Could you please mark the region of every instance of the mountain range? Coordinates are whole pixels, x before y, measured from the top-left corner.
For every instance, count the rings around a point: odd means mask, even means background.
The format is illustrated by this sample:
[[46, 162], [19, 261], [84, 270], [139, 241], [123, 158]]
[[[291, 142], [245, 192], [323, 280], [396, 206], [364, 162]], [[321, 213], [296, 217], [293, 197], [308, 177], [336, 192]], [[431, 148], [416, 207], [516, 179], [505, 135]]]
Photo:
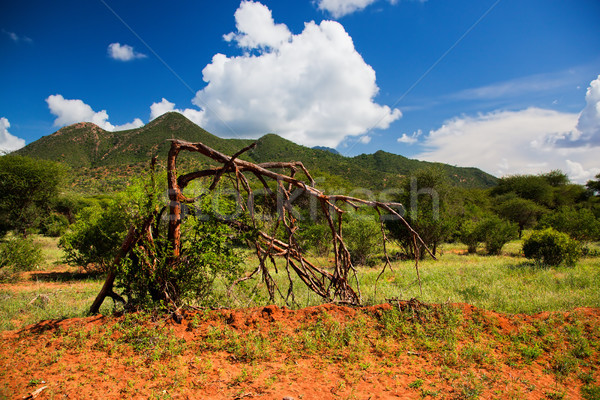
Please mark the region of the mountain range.
[[[142, 127], [125, 131], [109, 132], [87, 121], [67, 126], [26, 146], [14, 153], [37, 158], [58, 161], [70, 166], [74, 178], [74, 189], [86, 192], [94, 192], [118, 189], [132, 176], [141, 174], [155, 155], [164, 166], [170, 145], [169, 139], [179, 139], [191, 142], [201, 142], [230, 156], [256, 140], [257, 147], [239, 157], [255, 163], [278, 161], [301, 161], [315, 177], [321, 177], [321, 182], [326, 181], [331, 185], [348, 188], [361, 187], [376, 191], [398, 186], [400, 181], [420, 169], [434, 166], [443, 170], [452, 184], [459, 186], [484, 188], [494, 186], [498, 179], [476, 168], [464, 168], [441, 163], [433, 163], [411, 159], [383, 151], [351, 157], [345, 157], [326, 148], [311, 148], [300, 145], [274, 134], [267, 134], [257, 139], [224, 139], [211, 134], [189, 120], [180, 113], [172, 112], [162, 115]], [[179, 163], [182, 167], [195, 169], [210, 165], [209, 160], [197, 154], [182, 153]]]

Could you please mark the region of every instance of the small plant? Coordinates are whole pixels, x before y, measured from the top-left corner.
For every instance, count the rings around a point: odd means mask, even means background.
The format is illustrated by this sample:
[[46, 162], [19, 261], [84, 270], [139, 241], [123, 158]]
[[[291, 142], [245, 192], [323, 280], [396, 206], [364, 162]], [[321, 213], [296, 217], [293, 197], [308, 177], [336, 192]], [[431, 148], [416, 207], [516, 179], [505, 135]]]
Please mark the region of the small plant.
[[408, 387], [413, 389], [417, 389], [421, 387], [423, 385], [424, 381], [421, 379], [416, 379], [416, 380], [408, 384]]
[[574, 266], [581, 255], [581, 248], [578, 242], [570, 238], [567, 234], [559, 232], [552, 228], [548, 228], [543, 230], [534, 232], [523, 242], [523, 252], [526, 257], [532, 259], [539, 265], [552, 266], [557, 266], [563, 263], [568, 266]]
[[60, 237], [67, 229], [69, 225], [69, 222], [66, 216], [56, 213], [51, 213], [46, 219], [41, 222], [40, 229], [40, 233], [46, 236], [55, 237]]
[[581, 390], [581, 394], [583, 399], [588, 400], [596, 400], [600, 399], [600, 386], [596, 385], [585, 385]]

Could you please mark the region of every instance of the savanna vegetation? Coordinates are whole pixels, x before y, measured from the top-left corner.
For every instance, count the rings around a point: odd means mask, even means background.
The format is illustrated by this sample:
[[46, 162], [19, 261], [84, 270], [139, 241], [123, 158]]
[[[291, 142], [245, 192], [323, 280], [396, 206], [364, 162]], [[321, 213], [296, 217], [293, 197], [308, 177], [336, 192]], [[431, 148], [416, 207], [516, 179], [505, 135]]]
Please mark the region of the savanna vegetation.
[[[316, 172], [315, 186], [319, 191], [388, 204], [419, 234], [419, 241], [395, 214], [371, 207], [355, 208], [351, 201], [336, 203], [341, 213], [328, 217], [329, 210], [301, 191], [287, 190], [288, 198], [271, 197], [281, 183], [265, 183], [257, 175], [246, 180], [253, 202], [239, 201], [240, 178], [223, 178], [215, 190], [215, 174], [189, 184], [182, 194], [191, 201], [181, 207], [181, 241], [175, 258], [169, 228], [169, 195], [164, 168], [139, 168], [128, 182], [77, 185], [81, 178], [65, 164], [18, 155], [0, 156], [0, 330], [11, 330], [44, 320], [85, 317], [108, 272], [115, 275], [114, 286], [99, 311], [106, 319], [102, 326], [80, 324], [56, 325], [28, 331], [18, 339], [23, 347], [39, 334], [49, 351], [43, 364], [52, 370], [69, 354], [87, 351], [109, 360], [124, 354], [126, 366], [163, 366], [177, 372], [154, 377], [160, 384], [160, 391], [129, 382], [116, 382], [120, 395], [180, 393], [183, 386], [205, 388], [223, 374], [196, 356], [203, 378], [177, 363], [177, 356], [204, 351], [228, 353], [228, 367], [236, 373], [226, 378], [228, 396], [243, 398], [253, 382], [264, 391], [283, 387], [254, 366], [283, 361], [275, 355], [284, 353], [297, 360], [328, 359], [343, 383], [333, 391], [352, 399], [347, 387], [358, 387], [359, 377], [370, 371], [384, 381], [400, 371], [388, 364], [393, 360], [415, 365], [410, 357], [419, 357], [417, 372], [401, 382], [403, 389], [423, 398], [452, 393], [457, 398], [501, 395], [505, 369], [525, 371], [532, 376], [512, 385], [516, 397], [532, 394], [554, 398], [576, 395], [588, 399], [598, 398], [600, 321], [600, 247], [600, 174], [585, 185], [572, 183], [562, 171], [502, 177], [488, 187], [457, 184], [443, 165], [427, 165], [393, 181], [377, 188], [352, 186], [334, 170]], [[307, 263], [328, 277], [341, 251], [334, 232], [343, 232], [343, 245], [351, 266], [347, 279], [365, 307], [388, 303], [393, 306], [352, 312], [352, 319], [327, 316], [327, 308], [284, 327], [265, 314], [302, 310], [338, 299], [318, 294], [304, 275], [293, 273]], [[235, 315], [208, 310], [223, 309], [251, 310], [271, 304], [278, 306], [259, 317], [244, 316], [241, 331]], [[182, 321], [200, 344], [193, 345], [186, 335], [158, 327], [161, 321]], [[285, 250], [284, 243], [302, 253], [301, 261], [275, 257], [268, 240]], [[535, 385], [532, 364], [545, 372], [555, 383]], [[548, 318], [529, 317], [527, 324], [505, 314], [533, 314], [551, 311]], [[123, 241], [137, 232], [149, 232], [151, 236], [138, 235], [134, 245], [123, 251]], [[366, 170], [371, 163], [386, 164], [384, 153], [363, 160]], [[182, 161], [182, 168], [202, 169], [206, 165], [187, 158]], [[4, 373], [0, 372], [0, 395], [10, 396]], [[33, 389], [43, 380], [38, 369], [28, 383]], [[269, 233], [266, 243], [252, 247], [261, 232]], [[476, 309], [456, 308], [450, 303], [468, 303]], [[113, 188], [102, 195], [97, 193], [102, 184]], [[395, 394], [400, 389], [391, 381], [386, 383]], [[90, 373], [103, 373], [88, 366], [79, 366]], [[591, 307], [590, 311], [572, 311], [579, 307]], [[508, 328], [497, 321], [508, 318]]]

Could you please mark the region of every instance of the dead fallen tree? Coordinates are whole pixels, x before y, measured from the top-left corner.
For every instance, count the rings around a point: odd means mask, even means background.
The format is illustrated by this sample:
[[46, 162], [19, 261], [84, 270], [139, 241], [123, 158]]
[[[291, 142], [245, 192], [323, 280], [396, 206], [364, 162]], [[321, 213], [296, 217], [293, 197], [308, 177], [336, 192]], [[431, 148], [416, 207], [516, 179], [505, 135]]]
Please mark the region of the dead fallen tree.
[[[208, 193], [214, 192], [226, 177], [235, 191], [237, 206], [249, 216], [249, 220], [222, 218], [219, 222], [233, 227], [240, 231], [255, 232], [250, 243], [255, 250], [259, 263], [251, 273], [236, 280], [233, 285], [259, 276], [264, 282], [271, 300], [274, 301], [277, 292], [286, 299], [294, 296], [292, 274], [296, 275], [308, 288], [327, 302], [333, 301], [357, 305], [361, 303], [360, 285], [349, 252], [343, 237], [344, 208], [358, 209], [362, 207], [370, 207], [376, 211], [381, 221], [381, 236], [386, 261], [381, 272], [391, 265], [386, 246], [387, 239], [381, 215], [386, 215], [401, 221], [412, 237], [415, 247], [420, 243], [429, 251], [420, 236], [406, 221], [398, 211], [403, 206], [397, 203], [373, 201], [341, 195], [329, 195], [316, 188], [313, 178], [301, 162], [274, 162], [255, 164], [238, 158], [244, 153], [254, 148], [255, 143], [230, 156], [221, 153], [201, 143], [192, 143], [172, 139], [167, 161], [168, 207], [150, 213], [139, 226], [132, 226], [108, 273], [105, 283], [90, 309], [90, 313], [97, 313], [105, 298], [110, 297], [119, 301], [124, 301], [113, 289], [118, 264], [133, 250], [143, 253], [146, 266], [150, 268], [156, 264], [157, 255], [151, 251], [159, 223], [166, 218], [167, 222], [167, 242], [169, 246], [168, 264], [175, 266], [181, 255], [183, 208], [198, 201], [200, 197], [187, 197], [183, 192], [194, 180], [209, 179]], [[334, 262], [331, 268], [322, 268], [309, 261], [305, 256], [296, 239], [299, 224], [292, 201], [301, 196], [305, 196], [317, 202], [330, 230], [334, 256]], [[262, 187], [261, 191], [276, 207], [276, 217], [270, 233], [256, 228], [259, 226], [254, 210], [255, 194], [250, 181]], [[182, 151], [198, 153], [220, 164], [220, 167], [205, 169], [181, 175], [177, 174], [177, 158]], [[276, 268], [274, 257], [282, 257], [285, 261], [285, 268], [290, 282], [285, 297], [271, 275]], [[173, 301], [165, 291], [163, 299], [167, 302]], [[279, 237], [275, 234], [281, 227], [285, 233]], [[305, 181], [296, 178], [299, 172], [306, 177]], [[418, 273], [418, 254], [415, 260]]]

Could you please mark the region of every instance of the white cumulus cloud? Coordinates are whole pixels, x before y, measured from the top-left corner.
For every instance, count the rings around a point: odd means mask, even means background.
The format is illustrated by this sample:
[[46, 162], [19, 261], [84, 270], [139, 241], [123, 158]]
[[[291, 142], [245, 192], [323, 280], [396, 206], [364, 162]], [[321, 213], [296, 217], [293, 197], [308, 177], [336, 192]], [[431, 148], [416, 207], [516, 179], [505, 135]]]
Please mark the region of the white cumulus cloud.
[[[346, 15], [360, 11], [379, 0], [315, 0], [318, 9], [327, 12], [335, 18], [340, 18]], [[389, 3], [394, 4], [398, 3], [398, 0], [388, 0]], [[413, 1], [417, 1], [423, 3], [428, 0], [410, 0]]]
[[419, 137], [422, 135], [422, 131], [423, 130], [419, 129], [418, 130], [414, 132], [410, 135], [405, 134], [404, 132], [401, 137], [396, 140], [400, 143], [404, 143], [410, 145], [411, 145], [417, 142]]
[[110, 43], [107, 50], [109, 57], [110, 57], [116, 60], [123, 61], [130, 61], [139, 58], [146, 58], [147, 56], [141, 53], [135, 52], [132, 46], [126, 44], [122, 45], [119, 43]]
[[8, 128], [10, 128], [10, 124], [8, 119], [4, 117], [0, 117], [0, 155], [13, 151], [17, 150], [25, 146], [25, 140], [17, 137], [9, 133]]
[[371, 139], [371, 137], [367, 135], [366, 135], [359, 137], [359, 142], [363, 144], [367, 144], [370, 143]]
[[[269, 132], [273, 132], [293, 141], [309, 146], [320, 145], [335, 147], [347, 136], [361, 136], [373, 129], [387, 129], [390, 124], [401, 117], [401, 111], [373, 102], [378, 90], [375, 71], [363, 59], [354, 47], [353, 41], [341, 24], [334, 21], [308, 22], [300, 34], [291, 34], [285, 25], [275, 23], [268, 8], [257, 2], [243, 1], [235, 15], [238, 31], [225, 36], [240, 47], [253, 53], [234, 57], [217, 54], [203, 70], [203, 78], [207, 85], [195, 95], [193, 102], [205, 112], [203, 116], [204, 128], [221, 135], [254, 137]], [[253, 24], [261, 21], [265, 24], [258, 28]]]
[[563, 113], [555, 111], [536, 108], [529, 108], [521, 111], [498, 111], [473, 117], [467, 116], [457, 117], [445, 122], [439, 129], [431, 131], [425, 139], [426, 151], [415, 157], [423, 160], [438, 161], [463, 166], [475, 166], [495, 175], [503, 175], [519, 173], [537, 173], [556, 168], [566, 169], [565, 159], [557, 150], [555, 146], [556, 141], [564, 137], [576, 126], [577, 114]]
[[135, 118], [132, 122], [130, 122], [120, 125], [116, 125], [113, 130], [115, 131], [119, 131], [133, 129], [138, 128], [144, 125], [143, 121], [139, 118]]
[[291, 38], [291, 33], [285, 24], [275, 24], [270, 9], [259, 2], [243, 1], [235, 13], [237, 33], [232, 32], [223, 36], [226, 41], [235, 41], [241, 47], [247, 48], [270, 47], [274, 48], [279, 46]]
[[597, 79], [593, 80], [587, 90], [585, 100], [586, 98], [586, 106], [580, 115], [577, 125], [577, 133], [575, 135], [580, 142], [585, 142], [596, 146], [600, 145], [600, 74]]
[[585, 99], [587, 104], [580, 114], [568, 113], [534, 107], [517, 111], [500, 111], [474, 116], [460, 116], [447, 121], [438, 129], [430, 131], [425, 140], [425, 151], [415, 157], [423, 160], [438, 161], [463, 166], [475, 166], [495, 175], [501, 176], [513, 174], [535, 174], [557, 169], [563, 170], [574, 182], [584, 183], [599, 173], [598, 156], [600, 149], [600, 75], [588, 87]]
[[317, 3], [318, 9], [329, 12], [334, 18], [339, 18], [346, 15], [362, 10], [377, 0], [318, 0]]
[[196, 124], [200, 126], [204, 126], [204, 111], [192, 109], [185, 109], [183, 110], [175, 108], [175, 103], [170, 102], [164, 98], [159, 102], [153, 103], [150, 107], [150, 120], [153, 120], [158, 117], [168, 112], [177, 112], [185, 116], [190, 120]]
[[108, 131], [115, 131], [140, 127], [143, 123], [140, 118], [135, 118], [134, 121], [121, 125], [115, 126], [108, 121], [109, 117], [105, 109], [96, 113], [89, 105], [78, 99], [65, 99], [62, 95], [58, 94], [49, 96], [46, 100], [51, 113], [57, 117], [54, 122], [54, 126], [64, 126], [80, 122], [91, 122]]

